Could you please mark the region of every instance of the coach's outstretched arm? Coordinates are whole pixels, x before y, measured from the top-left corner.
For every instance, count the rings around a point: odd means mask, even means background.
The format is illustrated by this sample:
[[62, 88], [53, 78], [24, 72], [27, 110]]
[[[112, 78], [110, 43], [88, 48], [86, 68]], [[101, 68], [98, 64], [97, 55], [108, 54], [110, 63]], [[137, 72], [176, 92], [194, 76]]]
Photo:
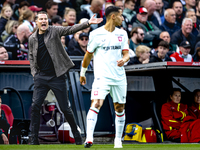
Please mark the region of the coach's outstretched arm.
[[85, 53], [84, 57], [81, 70], [80, 75], [80, 81], [81, 85], [85, 85], [86, 84], [86, 80], [85, 73], [89, 64], [90, 64], [90, 62], [93, 56], [93, 53], [86, 52], [86, 55]]

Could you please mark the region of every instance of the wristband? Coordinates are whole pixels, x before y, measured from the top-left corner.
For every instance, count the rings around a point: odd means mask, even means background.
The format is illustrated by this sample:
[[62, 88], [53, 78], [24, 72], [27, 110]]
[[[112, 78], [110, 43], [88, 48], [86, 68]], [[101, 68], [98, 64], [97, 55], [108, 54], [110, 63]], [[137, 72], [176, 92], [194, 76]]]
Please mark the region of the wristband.
[[90, 26], [89, 21], [88, 19], [87, 25]]
[[80, 76], [81, 76], [85, 77], [85, 73], [87, 70], [87, 68], [82, 67], [81, 69]]

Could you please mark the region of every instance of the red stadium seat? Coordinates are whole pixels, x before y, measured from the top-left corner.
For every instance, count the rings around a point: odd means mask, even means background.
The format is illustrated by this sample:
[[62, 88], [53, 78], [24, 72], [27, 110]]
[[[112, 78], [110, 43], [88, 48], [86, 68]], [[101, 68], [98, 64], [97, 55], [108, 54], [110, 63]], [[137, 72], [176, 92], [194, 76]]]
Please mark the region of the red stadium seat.
[[10, 128], [13, 124], [13, 121], [14, 119], [11, 108], [7, 105], [5, 104], [1, 104], [1, 109], [5, 112], [6, 118], [8, 122], [10, 124]]

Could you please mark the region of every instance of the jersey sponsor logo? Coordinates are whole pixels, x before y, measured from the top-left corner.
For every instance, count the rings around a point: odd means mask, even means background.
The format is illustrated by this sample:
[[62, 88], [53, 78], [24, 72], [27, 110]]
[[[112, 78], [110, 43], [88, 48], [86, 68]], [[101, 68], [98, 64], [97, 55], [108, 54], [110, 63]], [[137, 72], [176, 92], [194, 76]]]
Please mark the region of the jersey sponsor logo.
[[119, 35], [118, 39], [121, 43], [122, 40], [122, 37], [120, 36]]
[[94, 91], [94, 96], [98, 96], [98, 91]]
[[102, 49], [106, 51], [109, 50], [116, 50], [121, 49], [121, 46], [104, 46]]

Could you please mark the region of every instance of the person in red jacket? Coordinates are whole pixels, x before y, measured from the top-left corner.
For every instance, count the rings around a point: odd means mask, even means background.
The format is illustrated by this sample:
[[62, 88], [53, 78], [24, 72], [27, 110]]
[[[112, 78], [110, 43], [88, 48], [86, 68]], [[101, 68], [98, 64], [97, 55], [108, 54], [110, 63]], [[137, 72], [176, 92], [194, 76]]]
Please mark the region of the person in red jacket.
[[200, 119], [200, 89], [197, 89], [193, 91], [194, 100], [192, 104], [188, 109], [189, 115], [190, 115], [196, 118], [196, 119]]
[[163, 128], [168, 139], [177, 142], [186, 143], [190, 142], [188, 143], [200, 142], [200, 127], [199, 129], [200, 123], [200, 119], [196, 119], [192, 116], [190, 116], [187, 109], [187, 105], [180, 103], [181, 99], [181, 90], [178, 88], [173, 88], [171, 93], [170, 96], [170, 101], [162, 105], [161, 112], [161, 122], [163, 126]]
[[179, 130], [182, 123], [182, 121], [188, 114], [187, 107], [188, 106], [181, 103], [180, 104], [181, 98], [181, 90], [177, 88], [173, 88], [171, 93], [170, 96], [170, 101], [162, 105], [161, 112], [161, 122], [163, 126], [163, 128], [168, 139], [170, 140], [179, 142], [180, 141], [181, 133]]

